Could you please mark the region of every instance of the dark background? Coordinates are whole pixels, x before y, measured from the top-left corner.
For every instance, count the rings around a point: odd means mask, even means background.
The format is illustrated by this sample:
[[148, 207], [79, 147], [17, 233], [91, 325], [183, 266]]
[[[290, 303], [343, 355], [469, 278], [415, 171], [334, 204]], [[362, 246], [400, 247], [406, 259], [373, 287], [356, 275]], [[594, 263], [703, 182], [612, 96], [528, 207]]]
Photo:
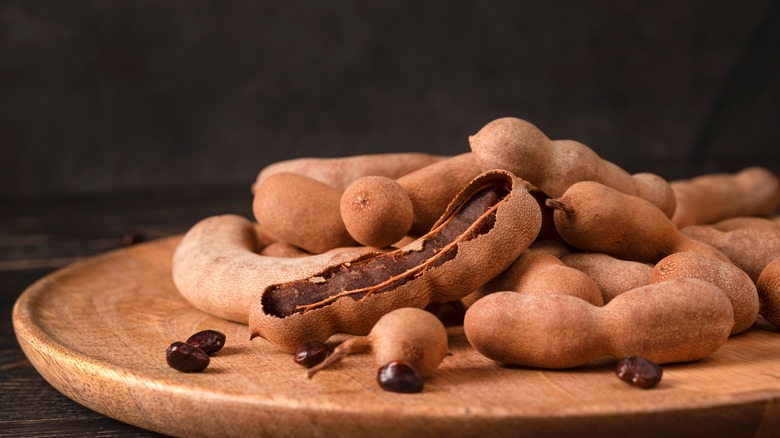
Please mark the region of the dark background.
[[780, 173], [780, 1], [717, 2], [706, 1], [658, 2], [634, 0], [596, 1], [425, 1], [396, 0], [388, 2], [291, 0], [282, 2], [74, 0], [67, 1], [3, 0], [0, 11], [0, 197], [11, 197], [176, 188], [250, 185], [259, 169], [274, 161], [304, 156], [337, 156], [379, 152], [418, 151], [449, 155], [468, 150], [467, 137], [492, 119], [508, 115], [529, 119], [553, 139], [575, 138], [630, 172], [653, 171], [671, 179], [762, 164]]

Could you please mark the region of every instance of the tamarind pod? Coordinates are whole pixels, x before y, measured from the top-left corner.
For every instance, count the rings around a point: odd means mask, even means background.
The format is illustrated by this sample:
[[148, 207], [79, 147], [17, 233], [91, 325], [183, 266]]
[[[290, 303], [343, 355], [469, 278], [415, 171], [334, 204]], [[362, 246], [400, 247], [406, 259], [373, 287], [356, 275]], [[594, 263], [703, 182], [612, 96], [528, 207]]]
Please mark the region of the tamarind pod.
[[760, 302], [759, 309], [759, 313], [770, 323], [776, 327], [780, 327], [780, 257], [778, 257], [764, 267], [760, 275], [756, 284]]
[[670, 184], [677, 200], [677, 209], [671, 220], [679, 229], [690, 225], [711, 224], [731, 217], [750, 216], [766, 216], [780, 208], [780, 177], [769, 170], [759, 166], [752, 166], [735, 173], [717, 173], [701, 175], [687, 180], [672, 181]]
[[777, 222], [765, 217], [758, 217], [752, 216], [748, 217], [741, 216], [724, 219], [710, 225], [716, 229], [724, 232], [738, 230], [736, 229], [755, 228], [763, 228], [776, 229], [780, 226], [780, 222]]
[[300, 174], [327, 184], [341, 191], [358, 178], [365, 176], [383, 176], [395, 179], [421, 168], [442, 160], [449, 157], [420, 153], [384, 153], [380, 154], [368, 154], [334, 158], [317, 158], [311, 157], [294, 159], [276, 162], [264, 167], [258, 174], [252, 190], [258, 187], [271, 175], [282, 172], [290, 172]]
[[541, 219], [538, 205], [528, 191], [529, 184], [506, 171], [497, 170], [484, 173], [468, 184], [456, 197], [430, 232], [401, 249], [382, 254], [371, 254], [328, 267], [312, 275], [294, 277], [283, 283], [268, 286], [253, 299], [249, 319], [252, 337], [262, 337], [281, 350], [291, 352], [306, 340], [326, 340], [335, 333], [366, 335], [381, 316], [400, 307], [424, 308], [430, 304], [457, 300], [503, 271], [518, 255], [533, 242], [539, 230]]
[[732, 263], [747, 273], [755, 283], [764, 267], [774, 259], [780, 256], [780, 227], [767, 227], [763, 226], [738, 228], [730, 231], [721, 231], [711, 225], [691, 225], [681, 229], [681, 234], [716, 248], [730, 259]]
[[555, 209], [554, 220], [559, 233], [567, 243], [581, 250], [606, 253], [616, 258], [640, 262], [653, 263], [674, 252], [691, 251], [729, 262], [728, 257], [712, 246], [684, 235], [676, 228], [661, 210], [647, 200], [626, 194], [594, 181], [582, 181], [574, 184], [568, 188], [562, 197], [547, 200], [547, 205]]
[[307, 257], [313, 255], [288, 243], [275, 241], [262, 248], [259, 253], [259, 254], [263, 256], [285, 258]]
[[528, 181], [551, 197], [556, 198], [562, 196], [566, 189], [576, 182], [588, 180], [597, 182], [627, 194], [642, 197], [657, 206], [667, 217], [671, 217], [676, 205], [676, 201], [673, 191], [665, 179], [657, 175], [646, 173], [632, 175], [613, 163], [603, 159], [589, 147], [579, 142], [571, 140], [551, 140], [534, 125], [522, 119], [511, 117], [503, 117], [490, 122], [469, 138], [471, 149], [476, 155], [482, 169], [503, 168]]
[[273, 236], [276, 240], [291, 244], [316, 255], [334, 248], [360, 245], [348, 233], [340, 213], [341, 192], [326, 184], [303, 175], [290, 172], [281, 172], [270, 176], [259, 186], [255, 189], [252, 206], [253, 214], [263, 230]]
[[562, 257], [561, 261], [568, 266], [581, 271], [590, 277], [600, 289], [604, 303], [608, 303], [617, 296], [626, 291], [648, 284], [653, 267], [651, 264], [619, 259], [604, 253], [592, 252], [573, 253]]
[[514, 262], [502, 273], [478, 289], [475, 294], [470, 294], [471, 300], [475, 300], [479, 297], [498, 291], [513, 291], [526, 294], [555, 294], [575, 296], [597, 306], [602, 306], [604, 303], [601, 292], [595, 282], [583, 272], [566, 266], [560, 259], [561, 255], [567, 251], [563, 246], [553, 241], [537, 241], [527, 250], [522, 252]]
[[258, 254], [267, 244], [261, 227], [239, 215], [221, 215], [204, 218], [187, 231], [174, 252], [172, 264], [172, 279], [180, 294], [193, 306], [214, 316], [246, 324], [252, 297], [259, 294], [268, 285], [313, 274], [325, 268], [354, 258], [367, 252], [368, 248], [354, 247], [301, 258], [264, 257]]
[[722, 291], [711, 283], [698, 279], [683, 278], [644, 286], [624, 292], [602, 307], [595, 306], [575, 297], [564, 295], [536, 295], [511, 292], [497, 292], [480, 299], [467, 310], [464, 319], [464, 332], [471, 345], [481, 354], [500, 363], [555, 369], [575, 367], [605, 356], [618, 358], [635, 355], [644, 357], [658, 364], [699, 360], [713, 353], [727, 341], [733, 322], [733, 313], [731, 304]]
[[413, 236], [420, 236], [428, 232], [445, 211], [452, 200], [469, 182], [482, 173], [476, 161], [476, 157], [470, 152], [466, 152], [437, 162], [421, 168], [397, 179], [398, 184], [404, 189], [412, 202], [413, 218], [409, 234]]
[[731, 263], [713, 259], [689, 252], [679, 252], [666, 257], [658, 262], [652, 269], [649, 283], [651, 284], [678, 278], [695, 278], [710, 282], [721, 289], [731, 302], [734, 315], [734, 325], [731, 331], [731, 336], [740, 333], [751, 327], [759, 314], [759, 298], [756, 287], [748, 275], [742, 270]]

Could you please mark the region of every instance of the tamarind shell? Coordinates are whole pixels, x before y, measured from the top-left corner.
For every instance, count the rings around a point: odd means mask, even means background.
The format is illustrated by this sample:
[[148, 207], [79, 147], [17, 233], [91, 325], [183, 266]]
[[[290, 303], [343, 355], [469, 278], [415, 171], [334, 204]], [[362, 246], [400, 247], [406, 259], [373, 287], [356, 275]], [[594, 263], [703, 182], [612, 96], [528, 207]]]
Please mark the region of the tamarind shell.
[[273, 245], [259, 225], [241, 216], [226, 214], [202, 219], [188, 230], [175, 250], [172, 262], [172, 279], [178, 291], [193, 306], [214, 316], [246, 324], [252, 297], [259, 294], [267, 285], [313, 274], [325, 268], [354, 258], [372, 249], [363, 247], [342, 248], [316, 255], [297, 257], [259, 255], [263, 250]]
[[[293, 352], [306, 340], [324, 341], [337, 332], [365, 336], [381, 316], [397, 308], [406, 307], [425, 308], [428, 304], [458, 300], [505, 270], [535, 239], [541, 226], [541, 212], [538, 204], [529, 192], [530, 184], [503, 170], [493, 170], [482, 174], [470, 182], [455, 198], [430, 232], [400, 249], [385, 254], [369, 254], [328, 267], [313, 275], [299, 277], [293, 281], [268, 286], [254, 298], [249, 313], [249, 325], [253, 337], [262, 337], [282, 351]], [[483, 202], [489, 191], [499, 198], [483, 212], [478, 212], [476, 221], [466, 222], [462, 216], [475, 214], [470, 207]], [[458, 235], [444, 238], [454, 230], [462, 230]]]

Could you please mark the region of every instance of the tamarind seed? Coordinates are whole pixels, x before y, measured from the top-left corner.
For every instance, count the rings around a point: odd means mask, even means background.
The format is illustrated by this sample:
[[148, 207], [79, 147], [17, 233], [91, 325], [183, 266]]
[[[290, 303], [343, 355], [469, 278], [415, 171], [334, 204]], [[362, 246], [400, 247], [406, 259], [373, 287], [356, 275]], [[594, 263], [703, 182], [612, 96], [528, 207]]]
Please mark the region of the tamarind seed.
[[322, 362], [329, 354], [329, 348], [322, 342], [314, 340], [310, 340], [303, 343], [295, 354], [294, 358], [294, 362], [307, 368], [310, 368]]
[[203, 371], [209, 364], [210, 358], [204, 351], [199, 348], [181, 341], [176, 341], [170, 345], [166, 351], [166, 360], [169, 366], [174, 369], [181, 372], [190, 373]]
[[131, 246], [144, 241], [144, 236], [139, 232], [133, 231], [129, 231], [125, 233], [120, 237], [120, 246], [124, 247]]
[[647, 359], [640, 356], [628, 356], [619, 360], [614, 371], [620, 379], [638, 388], [647, 389], [652, 387], [660, 382], [662, 375], [662, 368], [657, 364]]
[[401, 393], [417, 393], [422, 391], [424, 384], [423, 379], [414, 367], [409, 362], [398, 360], [400, 361], [393, 361], [380, 368], [377, 375], [377, 380], [381, 388], [387, 391]]
[[209, 329], [198, 332], [194, 334], [187, 339], [186, 343], [201, 349], [208, 355], [214, 354], [224, 346], [226, 339], [226, 335], [218, 331]]

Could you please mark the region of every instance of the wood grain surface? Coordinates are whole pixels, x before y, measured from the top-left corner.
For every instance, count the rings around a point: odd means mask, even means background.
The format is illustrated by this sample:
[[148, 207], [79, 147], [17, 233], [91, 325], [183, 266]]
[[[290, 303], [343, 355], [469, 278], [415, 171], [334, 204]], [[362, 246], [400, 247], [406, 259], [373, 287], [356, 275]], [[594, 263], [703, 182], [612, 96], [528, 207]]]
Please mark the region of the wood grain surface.
[[[375, 382], [375, 367], [369, 355], [353, 356], [309, 381], [290, 355], [277, 352], [261, 338], [250, 342], [247, 327], [212, 317], [191, 307], [179, 296], [170, 279], [170, 261], [178, 236], [105, 253], [49, 274], [28, 288], [16, 302], [13, 315], [14, 330], [25, 354], [45, 379], [66, 396], [100, 413], [146, 429], [177, 436], [555, 436], [598, 434], [602, 436], [776, 436], [780, 426], [780, 331], [761, 321], [748, 331], [733, 338], [715, 354], [699, 362], [666, 366], [662, 383], [651, 391], [634, 388], [617, 379], [612, 370], [615, 360], [606, 358], [572, 370], [555, 371], [500, 366], [471, 350], [459, 325], [450, 326], [451, 353], [420, 394], [397, 394], [382, 391]], [[183, 374], [168, 368], [164, 352], [169, 344], [207, 327], [227, 333], [227, 344], [202, 374]]]

